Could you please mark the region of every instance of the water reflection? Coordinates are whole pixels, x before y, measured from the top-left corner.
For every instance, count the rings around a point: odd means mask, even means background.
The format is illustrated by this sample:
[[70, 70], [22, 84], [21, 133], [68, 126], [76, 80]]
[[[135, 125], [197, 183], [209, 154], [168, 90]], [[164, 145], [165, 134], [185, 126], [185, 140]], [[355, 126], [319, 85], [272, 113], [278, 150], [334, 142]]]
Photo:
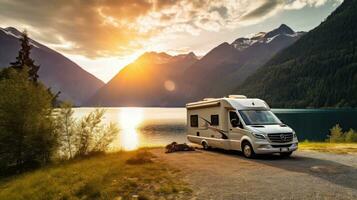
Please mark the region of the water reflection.
[[[156, 146], [163, 146], [174, 141], [180, 143], [187, 142], [186, 137], [186, 112], [185, 108], [117, 108], [106, 108], [104, 123], [114, 122], [118, 124], [120, 131], [116, 140], [111, 144], [110, 149], [114, 151], [119, 150], [134, 150], [141, 147]], [[300, 140], [306, 139], [319, 141], [324, 140], [331, 127], [338, 123], [347, 129], [352, 128], [357, 129], [356, 124], [357, 109], [331, 109], [327, 110], [323, 109], [274, 109], [273, 112], [286, 123], [297, 131]], [[95, 110], [95, 108], [74, 108], [75, 112], [74, 116], [77, 120]]]
[[[106, 110], [105, 117], [103, 122], [106, 123], [112, 122], [117, 124], [119, 129], [118, 137], [113, 142], [110, 146], [110, 151], [124, 150], [128, 151], [137, 149], [141, 147], [163, 146], [174, 141], [181, 143], [186, 142], [185, 132], [186, 124], [186, 112], [184, 108], [129, 108], [103, 108]], [[79, 119], [84, 116], [95, 110], [95, 108], [75, 108], [75, 118]]]
[[140, 125], [143, 121], [143, 110], [138, 108], [123, 108], [120, 113], [119, 117], [119, 121], [121, 130], [120, 137], [121, 145], [122, 149], [128, 151], [137, 149], [139, 146], [139, 138], [140, 136], [138, 132], [138, 129]]

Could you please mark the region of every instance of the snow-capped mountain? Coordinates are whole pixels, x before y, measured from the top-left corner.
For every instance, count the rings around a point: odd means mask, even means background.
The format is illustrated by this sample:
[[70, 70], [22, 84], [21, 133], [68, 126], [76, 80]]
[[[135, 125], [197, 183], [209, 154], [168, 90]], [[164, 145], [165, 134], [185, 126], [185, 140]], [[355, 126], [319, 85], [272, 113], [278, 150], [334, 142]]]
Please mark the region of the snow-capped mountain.
[[225, 42], [219, 45], [206, 54], [205, 56], [185, 71], [183, 84], [186, 84], [185, 94], [187, 98], [183, 101], [193, 101], [201, 99], [204, 97], [220, 97], [226, 95], [245, 80], [249, 76], [254, 73], [257, 69], [263, 65], [277, 53], [292, 44], [299, 39], [305, 32], [296, 32], [286, 25], [282, 24], [277, 28], [268, 32], [260, 32], [249, 38], [238, 38], [233, 43], [229, 44]]
[[295, 42], [301, 34], [296, 33], [286, 25], [281, 26], [267, 33], [261, 32], [250, 38], [239, 38], [231, 44], [224, 42], [213, 49], [200, 59], [193, 53], [171, 56], [165, 53], [148, 52], [139, 57], [138, 59], [124, 68], [110, 81], [95, 94], [88, 103], [88, 105], [117, 106], [183, 106], [187, 102], [199, 100], [205, 97], [220, 97], [228, 94], [261, 66], [264, 64], [278, 52]]
[[273, 30], [267, 33], [265, 32], [260, 32], [250, 38], [244, 38], [246, 37], [236, 39], [231, 45], [238, 50], [241, 51], [255, 44], [260, 43], [269, 43], [273, 41], [275, 39], [279, 37], [284, 36], [293, 38], [301, 36], [305, 32], [296, 32], [291, 29], [291, 28], [284, 24], [283, 24], [278, 28]]
[[[30, 39], [30, 43], [32, 46], [31, 56], [35, 61], [35, 63], [40, 65], [39, 76], [42, 82], [54, 91], [61, 91], [60, 99], [70, 101], [76, 105], [80, 105], [88, 98], [93, 95], [95, 91], [104, 85], [104, 83], [91, 74], [84, 70], [75, 63], [59, 53], [34, 40]], [[0, 70], [9, 66], [9, 63], [15, 61], [20, 45], [19, 39], [21, 36], [21, 32], [11, 26], [7, 28], [0, 28]]]

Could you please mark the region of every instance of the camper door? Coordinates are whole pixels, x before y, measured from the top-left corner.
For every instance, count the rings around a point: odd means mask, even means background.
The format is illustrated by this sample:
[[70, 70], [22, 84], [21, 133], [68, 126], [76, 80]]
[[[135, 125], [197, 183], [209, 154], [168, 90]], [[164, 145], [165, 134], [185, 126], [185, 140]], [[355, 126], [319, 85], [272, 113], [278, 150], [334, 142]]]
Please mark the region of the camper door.
[[231, 147], [229, 148], [236, 150], [240, 150], [241, 148], [241, 139], [247, 132], [244, 128], [240, 117], [239, 116], [236, 110], [232, 110], [228, 112], [228, 120], [229, 118], [228, 126], [230, 145]]

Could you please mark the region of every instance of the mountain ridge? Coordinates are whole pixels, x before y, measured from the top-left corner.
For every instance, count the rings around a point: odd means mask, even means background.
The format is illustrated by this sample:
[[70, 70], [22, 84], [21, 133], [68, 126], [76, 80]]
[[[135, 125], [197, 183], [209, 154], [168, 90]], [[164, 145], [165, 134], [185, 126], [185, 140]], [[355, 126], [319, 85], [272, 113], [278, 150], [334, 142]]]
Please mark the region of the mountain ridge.
[[259, 70], [253, 75], [248, 78], [242, 85], [237, 87], [233, 92], [245, 94], [249, 96], [266, 99], [268, 103], [276, 107], [297, 107], [301, 108], [312, 107], [316, 108], [321, 107], [357, 107], [357, 45], [357, 26], [355, 22], [357, 21], [357, 0], [346, 0], [318, 26], [303, 36], [294, 44], [279, 53], [271, 59]]
[[223, 42], [211, 50], [205, 55], [199, 59], [195, 54], [191, 52], [186, 54], [173, 56], [163, 52], [147, 52], [138, 57], [134, 62], [126, 66], [93, 96], [86, 104], [90, 105], [113, 106], [183, 106], [187, 102], [199, 100], [205, 97], [210, 96], [214, 97], [226, 95], [237, 86], [229, 83], [240, 83], [249, 75], [257, 69], [277, 52], [295, 42], [302, 34], [292, 33], [287, 25], [282, 25], [272, 31], [276, 31], [276, 37], [269, 41], [263, 37], [269, 33], [261, 33], [251, 38], [258, 41], [241, 50], [234, 43]]
[[176, 94], [178, 91], [179, 84], [177, 84], [178, 78], [186, 68], [199, 59], [191, 53], [184, 55], [174, 56], [164, 53], [149, 52], [140, 56], [133, 62], [126, 66], [118, 73], [104, 86], [95, 93], [86, 103], [86, 105], [115, 106], [170, 106], [169, 97], [173, 95], [178, 96], [181, 94]]
[[[104, 83], [93, 75], [83, 69], [78, 65], [58, 52], [30, 38], [30, 45], [33, 46], [31, 53], [31, 56], [40, 67], [39, 73], [40, 79], [46, 86], [50, 87], [54, 92], [61, 91], [60, 98], [62, 100], [70, 101], [76, 105], [80, 105], [98, 89], [104, 85]], [[0, 28], [0, 69], [9, 66], [9, 63], [14, 61], [20, 46], [19, 40], [18, 39], [22, 33], [13, 27], [8, 27], [6, 28]]]
[[[234, 83], [240, 84], [250, 75], [277, 53], [298, 40], [305, 32], [296, 32], [294, 31], [286, 25], [282, 24], [277, 28], [266, 33], [264, 32], [260, 32], [250, 38], [239, 38], [230, 44], [226, 42], [223, 43], [214, 48], [192, 66], [187, 69], [184, 76], [185, 82], [187, 82], [185, 91], [187, 92], [183, 101], [177, 104], [184, 105], [185, 102], [196, 101], [208, 96], [211, 97], [219, 97], [227, 95], [238, 85], [232, 84]], [[238, 45], [237, 41], [243, 42]]]

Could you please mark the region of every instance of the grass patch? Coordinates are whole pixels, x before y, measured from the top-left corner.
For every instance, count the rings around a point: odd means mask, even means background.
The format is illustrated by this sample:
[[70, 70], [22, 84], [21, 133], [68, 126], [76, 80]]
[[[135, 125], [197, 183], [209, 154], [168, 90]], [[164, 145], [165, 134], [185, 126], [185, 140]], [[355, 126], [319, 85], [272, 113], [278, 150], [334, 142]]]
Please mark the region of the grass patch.
[[153, 158], [155, 157], [152, 153], [145, 150], [138, 152], [136, 155], [128, 159], [126, 162], [128, 164], [136, 165], [141, 164], [151, 163], [153, 162], [152, 159]]
[[[140, 151], [115, 153], [95, 156], [54, 165], [13, 177], [0, 179], [0, 199], [10, 199], [14, 200], [27, 199], [124, 199], [132, 199], [134, 195], [139, 199], [186, 199], [190, 197], [192, 192], [188, 187], [187, 184], [180, 179], [180, 175], [177, 169], [173, 169], [164, 164], [157, 161], [153, 161], [153, 155], [148, 151]], [[134, 161], [135, 165], [127, 164]]]
[[299, 143], [299, 148], [303, 150], [312, 150], [322, 152], [327, 152], [340, 154], [344, 154], [357, 153], [357, 143], [338, 143], [318, 142], [311, 142], [305, 141]]

